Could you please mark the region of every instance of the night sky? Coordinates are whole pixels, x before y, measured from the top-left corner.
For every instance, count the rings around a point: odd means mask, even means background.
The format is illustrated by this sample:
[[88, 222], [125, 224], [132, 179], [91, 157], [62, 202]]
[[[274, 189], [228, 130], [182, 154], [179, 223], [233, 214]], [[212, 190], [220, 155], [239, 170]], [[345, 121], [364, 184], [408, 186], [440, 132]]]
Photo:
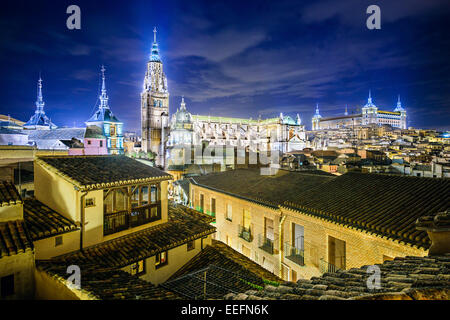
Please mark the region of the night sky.
[[[7, 0], [0, 3], [0, 87], [1, 97], [0, 112], [26, 122], [35, 111], [36, 85], [40, 71], [43, 77], [45, 112], [57, 126], [82, 126], [93, 113], [98, 98], [100, 66], [105, 65], [110, 106], [115, 115], [125, 123], [125, 130], [140, 131], [140, 97], [155, 26], [158, 30], [157, 37], [170, 91], [170, 113], [175, 112], [184, 94], [189, 112], [195, 114], [261, 118], [278, 116], [280, 112], [294, 116], [297, 112], [309, 129], [315, 106], [318, 102], [322, 116], [342, 115], [347, 103], [350, 111], [365, 104], [370, 88], [375, 105], [384, 110], [394, 110], [398, 93], [408, 113], [408, 126], [450, 130], [450, 18], [450, 0], [364, 1], [360, 0], [302, 1], [134, 1], [31, 1]], [[368, 30], [366, 26], [366, 7], [375, 3], [381, 7], [381, 30]], [[81, 30], [66, 29], [66, 9], [71, 3], [81, 7]]]

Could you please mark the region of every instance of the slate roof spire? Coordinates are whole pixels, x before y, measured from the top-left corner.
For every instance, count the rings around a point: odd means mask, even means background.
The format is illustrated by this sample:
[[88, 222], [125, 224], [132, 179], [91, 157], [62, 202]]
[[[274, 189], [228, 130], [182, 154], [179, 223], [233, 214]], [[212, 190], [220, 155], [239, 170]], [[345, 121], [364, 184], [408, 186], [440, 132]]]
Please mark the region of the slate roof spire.
[[102, 88], [100, 98], [100, 108], [109, 108], [108, 103], [108, 98], [106, 90], [105, 79], [105, 68], [102, 64], [101, 73], [102, 71]]
[[161, 62], [160, 56], [159, 55], [159, 51], [158, 44], [156, 38], [156, 36], [157, 30], [155, 26], [153, 30], [154, 36], [154, 40], [152, 46], [150, 58], [150, 61], [157, 62]]
[[51, 121], [45, 114], [44, 108], [45, 104], [44, 99], [43, 101], [42, 84], [43, 81], [40, 75], [37, 86], [37, 99], [35, 103], [36, 108], [35, 113], [30, 119], [24, 126], [27, 129], [37, 129], [38, 127], [42, 128], [43, 127], [47, 127], [51, 129], [56, 128], [56, 127]]

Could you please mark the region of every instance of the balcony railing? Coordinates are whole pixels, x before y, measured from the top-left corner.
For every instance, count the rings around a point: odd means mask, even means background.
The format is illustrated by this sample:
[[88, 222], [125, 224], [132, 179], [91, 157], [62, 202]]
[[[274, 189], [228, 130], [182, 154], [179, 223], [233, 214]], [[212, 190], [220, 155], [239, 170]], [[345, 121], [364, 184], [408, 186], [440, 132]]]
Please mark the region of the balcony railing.
[[135, 227], [152, 222], [156, 221], [161, 219], [161, 206], [160, 202], [140, 207], [131, 208], [131, 212], [126, 211], [122, 211], [114, 213], [110, 213], [104, 214], [104, 235], [108, 235], [112, 234]]
[[243, 226], [239, 225], [238, 228], [238, 236], [243, 239], [249, 242], [252, 242], [253, 240], [252, 231], [251, 233], [251, 228], [246, 228]]
[[[321, 258], [319, 262], [319, 268], [321, 273], [325, 273], [327, 272], [334, 273], [338, 271], [339, 270], [345, 269], [345, 266], [344, 268], [340, 268], [333, 264], [326, 261], [322, 258]], [[345, 256], [344, 258], [343, 256], [341, 260], [345, 260]], [[346, 264], [341, 264], [344, 265]]]
[[286, 242], [285, 245], [285, 257], [298, 265], [303, 266], [305, 265], [304, 260], [304, 249], [298, 248], [294, 246], [293, 247], [290, 243]]
[[259, 234], [258, 239], [258, 247], [264, 251], [268, 253], [273, 255], [278, 253], [277, 246], [277, 235], [273, 235], [273, 239], [269, 238], [264, 234]]

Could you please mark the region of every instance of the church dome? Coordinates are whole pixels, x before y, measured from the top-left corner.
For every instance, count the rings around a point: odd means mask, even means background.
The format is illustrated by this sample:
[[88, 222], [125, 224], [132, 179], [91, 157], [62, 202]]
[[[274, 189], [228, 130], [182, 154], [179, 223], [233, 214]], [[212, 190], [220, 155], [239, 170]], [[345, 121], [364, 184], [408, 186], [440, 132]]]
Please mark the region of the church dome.
[[184, 98], [183, 96], [181, 104], [181, 108], [175, 113], [175, 118], [177, 123], [192, 123], [192, 115], [186, 110], [185, 101], [184, 103]]

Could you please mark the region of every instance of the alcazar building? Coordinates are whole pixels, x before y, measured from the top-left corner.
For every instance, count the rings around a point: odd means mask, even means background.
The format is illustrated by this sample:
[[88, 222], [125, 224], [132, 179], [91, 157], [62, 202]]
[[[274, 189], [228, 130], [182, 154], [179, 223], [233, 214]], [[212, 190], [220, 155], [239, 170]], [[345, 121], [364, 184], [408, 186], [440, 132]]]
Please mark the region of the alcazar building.
[[362, 109], [361, 113], [348, 115], [347, 108], [343, 116], [327, 117], [325, 118], [320, 115], [318, 104], [316, 107], [316, 112], [312, 119], [312, 130], [331, 129], [336, 129], [351, 126], [357, 126], [374, 124], [381, 125], [389, 125], [396, 128], [405, 129], [407, 128], [407, 115], [406, 111], [402, 106], [399, 95], [396, 108], [392, 111], [384, 111], [379, 109], [372, 101], [371, 93], [369, 92], [368, 100]]

